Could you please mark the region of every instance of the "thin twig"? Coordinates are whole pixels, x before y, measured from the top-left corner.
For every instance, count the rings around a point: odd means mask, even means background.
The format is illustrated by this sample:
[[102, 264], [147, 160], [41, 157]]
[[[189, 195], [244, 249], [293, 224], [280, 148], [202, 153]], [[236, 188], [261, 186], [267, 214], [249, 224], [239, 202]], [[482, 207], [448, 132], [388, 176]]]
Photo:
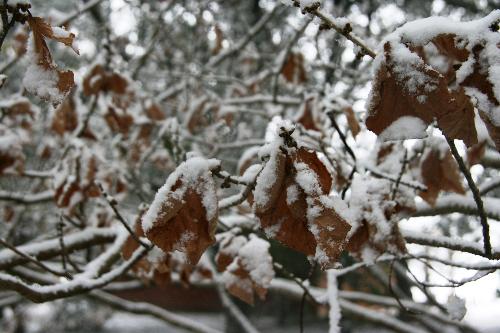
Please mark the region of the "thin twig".
[[129, 225], [128, 223], [118, 210], [116, 206], [117, 206], [117, 204], [116, 200], [107, 193], [104, 189], [101, 183], [97, 183], [98, 186], [105, 199], [108, 203], [110, 207], [111, 207], [117, 218], [122, 224], [134, 240], [143, 247], [147, 250], [149, 250], [153, 247], [151, 245], [147, 244], [140, 239], [135, 233]]
[[38, 266], [46, 271], [51, 273], [57, 276], [63, 276], [67, 278], [72, 278], [72, 276], [67, 272], [60, 272], [53, 269], [47, 266], [35, 258], [25, 253], [18, 249], [14, 246], [10, 244], [2, 238], [0, 238], [0, 244], [14, 252], [28, 261]]
[[407, 149], [405, 149], [402, 163], [400, 172], [396, 181], [392, 194], [392, 200], [395, 200], [396, 195], [403, 175], [405, 171], [408, 160], [407, 159]]
[[313, 7], [305, 8], [306, 11], [317, 17], [321, 19], [323, 23], [326, 27], [334, 29], [335, 31], [339, 33], [359, 47], [361, 48], [362, 52], [372, 58], [376, 58], [376, 53], [371, 48], [367, 46], [365, 42], [358, 37], [352, 33], [352, 29], [348, 29], [340, 27], [333, 21], [331, 17], [320, 11], [319, 6]]
[[455, 145], [453, 140], [446, 136], [445, 136], [453, 156], [457, 162], [461, 171], [464, 175], [467, 181], [468, 185], [471, 190], [478, 209], [478, 213], [479, 215], [482, 228], [485, 256], [492, 259], [492, 250], [489, 231], [489, 225], [487, 220], [487, 216], [484, 209], [484, 205], [482, 200], [481, 195], [470, 173], [458, 151]]

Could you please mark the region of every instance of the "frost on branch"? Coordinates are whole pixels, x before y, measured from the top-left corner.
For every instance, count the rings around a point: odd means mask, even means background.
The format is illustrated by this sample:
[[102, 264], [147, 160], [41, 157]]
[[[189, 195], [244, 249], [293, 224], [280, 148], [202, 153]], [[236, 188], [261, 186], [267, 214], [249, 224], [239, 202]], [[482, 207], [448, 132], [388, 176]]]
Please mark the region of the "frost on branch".
[[52, 27], [39, 17], [29, 17], [28, 22], [32, 32], [32, 38], [29, 43], [28, 48], [29, 59], [30, 63], [23, 80], [23, 84], [27, 90], [41, 98], [49, 101], [56, 105], [62, 102], [74, 85], [74, 75], [72, 71], [61, 71], [57, 69], [57, 65], [53, 62], [51, 54], [45, 39], [52, 39], [72, 48], [78, 55], [78, 51], [74, 45], [74, 41], [75, 35], [59, 27]]
[[433, 17], [407, 23], [385, 39], [382, 50], [376, 59], [377, 66], [375, 79], [367, 106], [369, 114], [366, 120], [366, 127], [386, 140], [414, 138], [422, 138], [426, 136], [425, 129], [435, 118], [439, 127], [447, 137], [454, 139], [461, 139], [469, 147], [478, 143], [477, 123], [484, 122], [491, 138], [500, 151], [500, 34], [495, 27], [500, 18], [500, 10], [496, 10], [483, 19], [467, 22], [457, 23], [445, 18]]
[[184, 253], [189, 264], [196, 264], [205, 250], [216, 241], [214, 236], [218, 215], [218, 209], [216, 187], [210, 170], [218, 167], [220, 162], [213, 159], [209, 160], [199, 157], [192, 157], [178, 166], [176, 170], [170, 175], [163, 186], [158, 190], [152, 203], [142, 220], [142, 226], [147, 238], [166, 253], [177, 251]]
[[323, 268], [331, 267], [337, 260], [344, 248], [347, 234], [351, 227], [345, 216], [348, 210], [347, 206], [339, 198], [328, 197], [332, 184], [331, 176], [316, 154], [302, 147], [297, 147], [295, 142], [291, 135], [292, 130], [282, 127], [280, 137], [264, 148], [268, 150], [269, 158], [264, 168], [257, 179], [254, 195], [254, 212], [259, 219], [262, 227], [268, 236], [276, 239], [285, 245], [309, 256], [313, 256]]
[[257, 294], [260, 299], [264, 299], [271, 282], [274, 277], [273, 261], [269, 251], [270, 244], [266, 241], [252, 234], [248, 240], [245, 236], [236, 236], [235, 230], [221, 234], [220, 249], [216, 257], [217, 269], [219, 272], [223, 272], [222, 277], [223, 282], [230, 293], [249, 304], [254, 305], [254, 294]]

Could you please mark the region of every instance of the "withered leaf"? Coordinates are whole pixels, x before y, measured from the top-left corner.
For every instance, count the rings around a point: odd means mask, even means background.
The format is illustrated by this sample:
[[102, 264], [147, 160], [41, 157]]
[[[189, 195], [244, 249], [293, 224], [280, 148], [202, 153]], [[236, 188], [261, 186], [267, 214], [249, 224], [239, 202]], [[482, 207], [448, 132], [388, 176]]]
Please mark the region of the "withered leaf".
[[353, 180], [351, 186], [352, 195], [351, 197], [350, 206], [357, 212], [354, 217], [356, 221], [354, 230], [352, 230], [346, 249], [353, 255], [363, 259], [366, 253], [371, 257], [388, 252], [397, 252], [406, 253], [406, 248], [404, 240], [398, 228], [398, 222], [403, 218], [410, 216], [415, 210], [414, 195], [413, 191], [404, 191], [404, 189], [399, 189], [394, 197], [391, 184], [388, 180], [373, 178], [368, 175], [356, 175]]
[[271, 281], [274, 277], [273, 261], [269, 253], [269, 242], [259, 238], [254, 235], [250, 235], [250, 239], [243, 244], [236, 252], [235, 257], [222, 275], [222, 279], [228, 291], [233, 295], [250, 305], [254, 305], [254, 293], [261, 299], [264, 299]]
[[424, 153], [424, 157], [421, 164], [421, 173], [424, 185], [427, 187], [427, 191], [418, 193], [422, 198], [431, 205], [433, 206], [435, 203], [440, 191], [447, 191], [462, 194], [466, 194], [461, 181], [461, 174], [458, 168], [458, 166], [449, 149], [444, 153], [438, 149], [432, 149], [427, 150], [427, 154]]
[[485, 153], [487, 144], [486, 141], [483, 141], [479, 143], [474, 145], [467, 149], [467, 158], [468, 166], [470, 167], [476, 164], [479, 164]]
[[158, 104], [153, 103], [148, 107], [145, 110], [146, 116], [149, 118], [153, 120], [162, 120], [166, 118], [166, 116]]
[[[377, 134], [381, 133], [398, 119], [405, 116], [413, 116], [421, 119], [426, 127], [435, 118], [439, 127], [448, 138], [462, 140], [469, 148], [478, 142], [475, 124], [475, 107], [477, 108], [491, 137], [499, 136], [500, 126], [493, 126], [492, 115], [500, 104], [494, 91], [491, 67], [498, 66], [498, 61], [489, 49], [500, 48], [498, 40], [488, 27], [484, 32], [484, 38], [471, 40], [466, 33], [457, 33], [453, 32], [436, 34], [433, 38], [422, 43], [414, 40], [410, 46], [402, 41], [387, 42], [384, 46], [384, 58], [379, 69], [373, 86], [368, 118], [366, 123], [368, 128]], [[410, 77], [406, 80], [398, 77], [398, 71], [411, 66], [419, 82], [425, 78], [422, 86], [410, 94], [403, 88]], [[393, 57], [393, 47], [405, 49], [413, 57]], [[423, 66], [415, 66], [413, 60], [416, 56]], [[496, 140], [495, 145], [500, 151], [500, 140]], [[414, 133], [410, 133], [411, 138], [422, 137]], [[400, 136], [388, 139], [400, 139]], [[469, 28], [464, 26], [465, 31]]]
[[166, 183], [158, 192], [150, 208], [142, 220], [143, 227], [147, 238], [166, 253], [177, 251], [184, 253], [189, 264], [196, 264], [205, 250], [216, 241], [214, 235], [218, 219], [216, 199], [217, 198], [215, 184], [209, 169], [210, 165], [216, 163], [212, 160], [205, 160], [201, 158], [192, 158], [181, 164], [174, 173], [169, 176]]
[[360, 125], [352, 108], [353, 107], [346, 107], [342, 109], [346, 117], [349, 128], [354, 138], [358, 135], [361, 130], [361, 129]]
[[[52, 27], [41, 18], [29, 16], [28, 23], [31, 29], [33, 36], [33, 48], [35, 60], [28, 70], [32, 72], [48, 72], [49, 74], [45, 73], [44, 75], [49, 75], [54, 82], [54, 86], [59, 90], [60, 94], [56, 97], [54, 93], [49, 93], [40, 89], [35, 82], [24, 81], [26, 88], [33, 93], [44, 99], [50, 100], [56, 105], [60, 103], [65, 95], [67, 95], [74, 85], [74, 75], [72, 71], [60, 71], [53, 62], [51, 54], [45, 40], [47, 38], [54, 40], [69, 46], [78, 54], [78, 50], [73, 46], [75, 35], [59, 27]], [[41, 75], [41, 73], [37, 73], [36, 75]]]
[[[254, 204], [255, 215], [259, 218], [261, 226], [269, 237], [274, 238], [289, 247], [310, 256], [315, 256], [322, 268], [330, 268], [338, 258], [344, 247], [350, 226], [333, 208], [331, 199], [327, 197], [330, 191], [332, 184], [331, 176], [326, 168], [314, 152], [310, 152], [303, 148], [299, 148], [286, 154], [280, 151], [275, 153], [268, 162], [275, 169], [271, 184], [267, 184], [264, 188], [266, 201], [256, 200]], [[261, 191], [259, 182], [269, 182], [269, 175], [265, 169], [257, 179], [256, 191]], [[257, 197], [262, 197], [262, 193], [258, 193]]]
[[63, 136], [65, 132], [72, 132], [77, 128], [78, 124], [78, 115], [76, 111], [76, 105], [73, 96], [69, 95], [59, 106], [54, 113], [52, 121], [51, 129], [59, 135]]
[[307, 81], [307, 77], [306, 72], [304, 66], [304, 56], [300, 53], [293, 53], [292, 51], [289, 55], [282, 68], [281, 73], [288, 82], [293, 83], [302, 83]]
[[126, 93], [128, 85], [128, 81], [122, 76], [117, 73], [108, 71], [101, 65], [97, 63], [84, 78], [83, 83], [83, 91], [86, 96], [96, 95], [102, 92], [106, 93], [111, 92], [115, 94], [122, 95]]
[[319, 129], [313, 111], [315, 100], [314, 98], [309, 98], [302, 104], [301, 108], [301, 112], [300, 110], [299, 116], [296, 121], [301, 124], [305, 129], [310, 130], [319, 131]]
[[45, 40], [45, 38], [53, 39], [70, 47], [78, 54], [78, 50], [73, 46], [75, 35], [61, 28], [56, 28], [52, 27], [41, 18], [39, 17], [34, 17], [30, 16], [28, 19], [28, 23], [32, 31], [33, 35], [35, 52], [38, 54], [38, 64], [46, 69], [53, 69], [52, 57]]
[[118, 110], [110, 106], [109, 106], [107, 112], [104, 117], [105, 120], [110, 129], [114, 132], [120, 133], [127, 137], [130, 129], [134, 122], [134, 118], [129, 114], [122, 110]]

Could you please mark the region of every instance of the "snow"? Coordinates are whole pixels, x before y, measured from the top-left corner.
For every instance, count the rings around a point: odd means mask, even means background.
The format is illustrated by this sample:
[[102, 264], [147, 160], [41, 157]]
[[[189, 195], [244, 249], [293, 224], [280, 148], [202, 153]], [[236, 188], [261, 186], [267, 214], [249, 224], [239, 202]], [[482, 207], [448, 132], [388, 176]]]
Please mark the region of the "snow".
[[62, 102], [65, 96], [65, 95], [61, 93], [59, 89], [57, 88], [58, 76], [57, 72], [52, 70], [47, 70], [33, 62], [28, 65], [28, 66], [25, 74], [23, 78], [23, 84], [27, 91], [43, 99], [46, 99], [52, 101], [56, 104], [58, 104]]
[[253, 281], [260, 286], [267, 289], [275, 275], [272, 263], [272, 258], [269, 253], [270, 243], [260, 238], [255, 235], [251, 234], [250, 239], [244, 246], [239, 249], [238, 256], [241, 260], [241, 263], [245, 269], [249, 272]]
[[[113, 228], [95, 228], [89, 227], [84, 230], [65, 235], [64, 240], [66, 247], [70, 248], [74, 246], [74, 244], [87, 242], [97, 238], [112, 238], [116, 236], [116, 230]], [[31, 256], [37, 256], [41, 253], [46, 253], [54, 249], [59, 249], [60, 247], [59, 239], [52, 239], [18, 246], [17, 247], [20, 251]], [[0, 251], [0, 266], [8, 264], [21, 257], [8, 249], [4, 249]]]
[[[148, 210], [142, 219], [142, 227], [145, 232], [149, 231], [152, 227], [168, 198], [179, 200], [183, 200], [184, 195], [188, 189], [194, 190], [201, 196], [203, 205], [206, 211], [207, 220], [211, 220], [217, 216], [218, 206], [216, 193], [214, 192], [215, 184], [210, 170], [220, 167], [220, 161], [213, 159], [207, 159], [195, 156], [190, 158], [179, 165], [175, 171], [170, 174], [165, 183], [158, 191]], [[174, 191], [172, 189], [180, 179], [182, 185]]]
[[417, 117], [409, 116], [404, 116], [399, 118], [395, 121], [381, 133], [379, 134], [378, 138], [383, 141], [393, 140], [416, 139], [414, 138], [420, 139], [425, 138], [427, 135], [425, 131], [428, 125], [421, 119]]
[[398, 41], [396, 42], [390, 42], [391, 50], [391, 65], [393, 65], [392, 70], [396, 76], [396, 78], [406, 89], [408, 93], [414, 95], [420, 92], [431, 92], [437, 88], [437, 80], [424, 73], [422, 69], [427, 67], [424, 62], [416, 53], [412, 52], [403, 44]]
[[65, 94], [61, 93], [57, 86], [59, 79], [58, 72], [54, 69], [56, 65], [52, 64], [50, 65], [55, 66], [51, 69], [46, 69], [40, 66], [37, 61], [39, 57], [35, 51], [33, 43], [33, 37], [31, 37], [28, 42], [27, 51], [28, 65], [22, 82], [27, 91], [43, 99], [49, 100], [55, 104], [61, 103], [65, 97]]
[[307, 164], [299, 162], [300, 163], [294, 163], [296, 170], [296, 175], [295, 179], [298, 184], [304, 191], [307, 195], [312, 196], [318, 196], [322, 194], [322, 190], [316, 175], [307, 165]]
[[328, 302], [330, 306], [329, 315], [329, 333], [340, 333], [341, 329], [339, 325], [341, 317], [341, 311], [339, 303], [338, 286], [337, 276], [335, 270], [328, 270], [327, 275], [327, 284]]
[[348, 18], [344, 17], [333, 17], [329, 19], [338, 27], [342, 30], [349, 24], [351, 24], [350, 20]]
[[450, 295], [447, 301], [446, 308], [451, 318], [455, 320], [462, 320], [465, 316], [467, 312], [467, 309], [465, 304], [465, 300], [455, 295]]
[[293, 184], [289, 186], [288, 186], [286, 190], [287, 192], [286, 197], [286, 201], [288, 205], [290, 205], [297, 201], [299, 197], [299, 190], [297, 186], [298, 185]]
[[[281, 143], [278, 139], [270, 144], [264, 147], [267, 153], [268, 148], [269, 150], [269, 158], [264, 167], [260, 173], [254, 191], [254, 207], [264, 206], [268, 203], [270, 190], [275, 183], [278, 171], [278, 154], [281, 154], [279, 147]], [[263, 149], [259, 152], [262, 153]]]
[[[477, 206], [472, 196], [468, 195], [448, 194], [438, 198], [434, 206], [432, 207], [428, 204], [424, 202], [419, 202], [416, 206], [416, 211], [412, 216], [423, 216], [456, 212], [462, 212], [467, 214], [471, 214], [477, 210]], [[488, 216], [489, 217], [494, 219], [500, 221], [500, 199], [491, 197], [482, 197], [485, 211]]]
[[[447, 70], [451, 60], [439, 53], [436, 46], [430, 43], [435, 37], [442, 35], [451, 35], [455, 37], [455, 43], [461, 48], [469, 52], [468, 58], [457, 71], [455, 87], [462, 83], [474, 70], [477, 61], [480, 65], [480, 70], [486, 74], [488, 80], [493, 86], [492, 90], [496, 99], [500, 101], [500, 56], [498, 50], [500, 35], [489, 28], [492, 24], [500, 19], [500, 10], [495, 10], [483, 18], [466, 22], [457, 22], [449, 18], [441, 17], [432, 17], [416, 20], [405, 24], [386, 37], [382, 42], [373, 66], [375, 74], [379, 72], [381, 66], [388, 65], [400, 85], [405, 89], [408, 94], [415, 96], [418, 102], [424, 104], [427, 100], [427, 93], [434, 91], [442, 75], [436, 77], [426, 74], [429, 70], [436, 70], [444, 74]], [[487, 95], [475, 88], [465, 87], [466, 94], [471, 97], [478, 109], [486, 113], [495, 126], [500, 126], [500, 107]], [[380, 87], [374, 86], [366, 103], [368, 110], [373, 110], [374, 102], [380, 97], [378, 91]], [[417, 131], [425, 126], [420, 122], [417, 127], [406, 135], [402, 135], [401, 139], [412, 138], [422, 138], [423, 131]], [[426, 62], [415, 52], [411, 48], [424, 46]], [[400, 139], [399, 136], [391, 137], [390, 134], [395, 134], [393, 129], [383, 135], [384, 139]], [[476, 60], [473, 51], [476, 46], [481, 46], [480, 58]], [[384, 49], [387, 43], [390, 47], [390, 51], [387, 55]]]

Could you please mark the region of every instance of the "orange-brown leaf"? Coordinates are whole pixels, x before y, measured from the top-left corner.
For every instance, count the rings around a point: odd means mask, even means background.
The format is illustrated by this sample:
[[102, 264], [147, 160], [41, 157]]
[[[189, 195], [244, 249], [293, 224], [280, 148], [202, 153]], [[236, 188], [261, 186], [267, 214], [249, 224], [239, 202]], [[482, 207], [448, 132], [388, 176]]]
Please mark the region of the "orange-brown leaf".
[[359, 133], [361, 129], [360, 125], [352, 108], [353, 107], [346, 107], [342, 109], [346, 117], [349, 128], [354, 138], [355, 137], [359, 134]]
[[423, 181], [427, 188], [427, 191], [420, 192], [420, 196], [431, 205], [434, 205], [440, 191], [448, 191], [462, 194], [466, 194], [461, 181], [461, 174], [458, 168], [458, 166], [451, 153], [451, 151], [447, 150], [443, 157], [442, 154], [439, 150], [434, 149], [429, 151], [421, 165], [421, 172]]

